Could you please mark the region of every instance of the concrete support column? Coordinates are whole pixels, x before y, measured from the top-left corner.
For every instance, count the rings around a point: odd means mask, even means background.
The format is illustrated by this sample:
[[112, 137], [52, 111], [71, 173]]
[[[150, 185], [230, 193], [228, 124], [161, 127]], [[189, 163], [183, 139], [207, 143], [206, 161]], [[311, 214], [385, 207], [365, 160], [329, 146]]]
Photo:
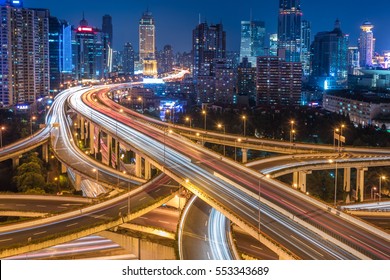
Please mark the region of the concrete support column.
[[42, 156], [43, 160], [47, 163], [49, 162], [49, 146], [48, 144], [44, 144], [43, 146], [42, 144]]
[[242, 153], [242, 163], [247, 163], [248, 159], [248, 150], [244, 148], [241, 149]]
[[357, 171], [357, 175], [356, 192], [356, 200], [360, 202], [363, 202], [364, 200], [364, 172], [368, 170], [368, 168], [358, 168]]
[[61, 163], [61, 173], [63, 174], [67, 172], [67, 166], [65, 164]]
[[136, 177], [139, 177], [139, 179], [142, 175], [142, 157], [140, 155], [136, 153], [136, 157], [135, 162], [136, 160], [135, 173]]
[[293, 181], [292, 186], [296, 189], [298, 188], [299, 180], [299, 174], [298, 172], [294, 172], [293, 175]]
[[151, 179], [151, 164], [149, 160], [145, 159], [145, 179], [147, 180]]
[[306, 178], [307, 174], [305, 172], [301, 171], [299, 173], [299, 177], [298, 190], [302, 191], [302, 192], [306, 193], [307, 189], [306, 184]]
[[349, 203], [351, 199], [350, 195], [351, 189], [351, 168], [344, 168], [344, 182], [343, 187], [344, 185], [345, 201], [347, 203]]
[[15, 169], [19, 166], [20, 162], [20, 161], [19, 157], [14, 157], [16, 158], [12, 158], [12, 163], [13, 169]]
[[82, 179], [81, 175], [80, 175], [76, 173], [75, 176], [75, 182], [74, 186], [76, 191], [80, 191], [81, 189], [81, 179]]
[[93, 123], [91, 121], [89, 124], [89, 132], [90, 148], [90, 152], [92, 155], [95, 154], [95, 127]]
[[83, 140], [85, 139], [85, 121], [84, 117], [81, 117], [80, 120], [80, 139]]

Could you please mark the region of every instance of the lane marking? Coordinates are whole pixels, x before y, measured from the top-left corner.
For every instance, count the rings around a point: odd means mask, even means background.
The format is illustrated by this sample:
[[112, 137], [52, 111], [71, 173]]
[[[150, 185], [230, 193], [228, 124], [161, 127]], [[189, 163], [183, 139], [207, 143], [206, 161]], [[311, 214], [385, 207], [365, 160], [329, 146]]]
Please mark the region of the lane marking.
[[35, 233], [32, 235], [38, 235], [46, 233], [48, 231], [43, 231], [41, 232]]
[[7, 239], [4, 239], [0, 240], [0, 242], [12, 241], [11, 240], [13, 239], [11, 238]]
[[257, 246], [251, 245], [249, 246], [259, 250], [263, 250], [264, 249]]
[[16, 204], [16, 206], [26, 206], [26, 204]]
[[74, 224], [70, 224], [65, 227], [69, 227], [79, 224], [77, 223], [72, 223]]
[[142, 198], [138, 200], [141, 201], [147, 198], [145, 197]]
[[158, 222], [166, 224], [171, 224], [169, 222], [158, 220]]

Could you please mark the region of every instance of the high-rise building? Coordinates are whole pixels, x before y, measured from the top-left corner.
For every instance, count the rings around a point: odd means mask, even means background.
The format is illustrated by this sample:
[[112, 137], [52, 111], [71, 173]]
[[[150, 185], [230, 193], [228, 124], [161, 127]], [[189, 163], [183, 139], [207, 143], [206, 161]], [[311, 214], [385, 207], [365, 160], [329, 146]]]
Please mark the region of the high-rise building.
[[300, 62], [301, 36], [301, 23], [302, 13], [300, 5], [300, 0], [279, 0], [279, 7], [278, 30], [278, 56], [284, 59], [288, 62]]
[[89, 26], [84, 17], [80, 22], [79, 27], [75, 31], [75, 75], [78, 80], [89, 79], [99, 80], [104, 77], [105, 72], [107, 72], [107, 64], [108, 54], [105, 50], [108, 46], [107, 36], [98, 29], [94, 27]]
[[192, 50], [193, 54], [193, 67], [192, 71], [195, 83], [199, 75], [212, 75], [213, 71], [213, 66], [214, 60], [219, 59], [226, 59], [226, 34], [223, 30], [223, 24], [211, 25], [209, 26], [206, 22], [204, 23], [200, 23], [193, 31], [193, 46]]
[[256, 61], [256, 57], [264, 55], [265, 43], [265, 23], [262, 21], [241, 21], [241, 36], [240, 59], [240, 63], [244, 57], [248, 58], [249, 62], [255, 65]]
[[307, 77], [310, 75], [311, 71], [311, 54], [310, 50], [311, 44], [311, 24], [310, 22], [306, 20], [302, 20], [301, 29], [301, 45], [302, 43], [301, 50], [301, 60], [303, 69], [303, 76]]
[[112, 17], [109, 15], [104, 15], [102, 21], [102, 32], [106, 34], [107, 34], [108, 38], [108, 45], [109, 43], [111, 50], [113, 47], [113, 30]]
[[277, 56], [278, 52], [278, 36], [275, 32], [275, 34], [270, 34], [269, 41], [269, 51], [268, 55], [273, 56]]
[[299, 62], [287, 62], [279, 57], [271, 56], [263, 56], [257, 58], [257, 72], [256, 77], [257, 99], [257, 105], [275, 105], [292, 106], [299, 105], [301, 101], [302, 83], [302, 64]]
[[375, 41], [372, 29], [374, 28], [374, 26], [371, 22], [365, 21], [360, 27], [361, 31], [359, 39], [360, 64], [360, 67], [369, 67], [373, 65], [373, 57], [375, 49], [374, 50], [375, 45]]
[[252, 67], [252, 65], [248, 60], [248, 58], [244, 57], [242, 62], [239, 66], [237, 72], [238, 72], [237, 77], [237, 94], [239, 99], [244, 99], [241, 97], [246, 97], [246, 102], [242, 102], [248, 104], [249, 101], [251, 104], [255, 104], [256, 100], [256, 67]]
[[229, 67], [225, 60], [220, 60], [215, 62], [215, 95], [214, 100], [219, 103], [224, 104], [236, 104], [237, 102], [235, 91], [235, 79], [234, 72], [233, 68]]
[[165, 45], [163, 49], [160, 54], [160, 58], [159, 67], [161, 73], [167, 73], [173, 71], [174, 57], [173, 49], [171, 45]]
[[157, 63], [155, 55], [156, 55], [155, 38], [155, 22], [151, 12], [147, 11], [143, 13], [143, 14], [139, 22], [139, 58], [140, 62], [143, 66], [144, 75], [149, 76], [157, 76]]
[[123, 70], [124, 74], [129, 75], [134, 75], [134, 70], [135, 59], [134, 50], [132, 44], [128, 42], [124, 45], [123, 54]]
[[334, 30], [329, 32], [320, 32], [316, 34], [312, 47], [312, 73], [313, 83], [321, 88], [330, 89], [344, 88], [347, 86], [348, 70], [348, 63], [347, 59], [348, 49], [349, 37], [341, 31], [340, 21], [336, 19]]
[[360, 55], [358, 47], [354, 46], [356, 47], [351, 46], [353, 47], [348, 47], [348, 74], [351, 75], [361, 75], [360, 70], [359, 72], [360, 66]]
[[61, 85], [71, 80], [72, 78], [72, 28], [70, 24], [64, 20], [60, 20], [55, 17], [50, 17], [49, 22], [49, 43], [50, 65], [50, 91], [53, 92], [59, 91], [61, 89]]
[[1, 20], [0, 37], [0, 103], [4, 106], [9, 106], [20, 103], [34, 103], [39, 96], [45, 96], [49, 94], [50, 83], [49, 76], [49, 11], [45, 9], [31, 9], [23, 8], [23, 1], [8, 1], [0, 5]]

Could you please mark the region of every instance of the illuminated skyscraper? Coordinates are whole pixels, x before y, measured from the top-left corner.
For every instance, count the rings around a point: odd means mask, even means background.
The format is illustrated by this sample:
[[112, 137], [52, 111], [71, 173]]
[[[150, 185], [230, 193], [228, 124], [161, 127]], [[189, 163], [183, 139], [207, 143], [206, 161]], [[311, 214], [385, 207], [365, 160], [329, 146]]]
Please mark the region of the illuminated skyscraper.
[[157, 76], [157, 63], [155, 55], [156, 50], [155, 43], [155, 22], [151, 12], [146, 11], [143, 15], [139, 22], [139, 58], [141, 65], [143, 63], [144, 75], [149, 76]]
[[311, 42], [311, 24], [308, 20], [303, 20], [301, 26], [301, 59], [303, 71], [303, 75], [306, 77], [310, 76], [311, 70], [311, 54], [310, 50]]
[[300, 6], [300, 0], [279, 0], [279, 7], [278, 30], [278, 56], [284, 59], [288, 62], [300, 62], [301, 42], [301, 24], [302, 12]]
[[242, 62], [244, 57], [247, 57], [250, 63], [254, 65], [256, 64], [256, 57], [264, 55], [265, 39], [265, 23], [262, 21], [241, 21], [241, 37], [240, 58], [240, 62]]
[[322, 88], [329, 89], [345, 88], [347, 86], [348, 68], [348, 46], [349, 40], [348, 35], [342, 33], [339, 20], [336, 20], [334, 31], [326, 32], [320, 32], [316, 34], [312, 47], [312, 52], [313, 56], [312, 63], [312, 77], [314, 78], [313, 83]]
[[50, 91], [53, 92], [59, 91], [61, 88], [61, 84], [71, 80], [72, 68], [72, 26], [67, 22], [59, 19], [55, 17], [50, 17], [49, 22], [49, 43], [50, 65]]
[[213, 72], [213, 66], [214, 60], [219, 59], [226, 59], [226, 34], [223, 30], [223, 24], [211, 25], [209, 26], [206, 22], [204, 23], [200, 23], [193, 31], [193, 49], [193, 75], [195, 83], [199, 75], [211, 75]]
[[374, 51], [374, 45], [375, 41], [372, 30], [375, 26], [373, 24], [367, 21], [360, 26], [361, 30], [359, 41], [360, 63], [360, 67], [368, 67], [372, 66], [372, 62]]
[[38, 97], [48, 95], [50, 86], [49, 73], [49, 11], [45, 9], [31, 9], [23, 8], [23, 1], [7, 1], [0, 6], [1, 19], [0, 38], [0, 103], [5, 106], [8, 106], [20, 103], [34, 103]]
[[80, 22], [80, 26], [75, 30], [75, 44], [76, 42], [75, 51], [75, 72], [77, 80], [88, 79], [101, 79], [104, 75], [106, 67], [107, 58], [105, 56], [104, 46], [107, 42], [103, 32], [95, 27], [90, 27], [84, 17]]

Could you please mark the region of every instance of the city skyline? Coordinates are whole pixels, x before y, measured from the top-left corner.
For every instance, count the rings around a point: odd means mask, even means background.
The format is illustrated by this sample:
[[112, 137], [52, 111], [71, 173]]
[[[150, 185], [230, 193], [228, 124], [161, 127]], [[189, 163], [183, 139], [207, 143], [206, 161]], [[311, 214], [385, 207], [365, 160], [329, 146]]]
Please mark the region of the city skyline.
[[[101, 28], [103, 15], [108, 14], [112, 16], [114, 31], [114, 44], [116, 49], [120, 49], [126, 42], [130, 42], [134, 46], [138, 46], [138, 22], [144, 12], [148, 9], [152, 12], [156, 22], [156, 44], [159, 51], [165, 45], [170, 43], [175, 51], [191, 51], [191, 33], [194, 27], [199, 23], [199, 19], [215, 24], [222, 22], [227, 33], [227, 49], [238, 51], [240, 46], [240, 24], [242, 20], [250, 20], [252, 13], [252, 19], [265, 21], [267, 34], [277, 33], [278, 1], [267, 2], [250, 0], [243, 2], [232, 1], [204, 0], [188, 3], [181, 2], [174, 0], [159, 1], [155, 0], [131, 2], [123, 0], [117, 0], [111, 1], [112, 5], [108, 6], [106, 2], [98, 2], [90, 0], [77, 1], [69, 0], [65, 6], [49, 0], [24, 0], [24, 6], [34, 8], [49, 8], [51, 15], [68, 21], [73, 25], [77, 26], [82, 17], [83, 11], [90, 25]], [[357, 46], [357, 42], [360, 32], [360, 25], [367, 20], [374, 24], [373, 32], [376, 39], [376, 51], [390, 50], [390, 38], [387, 34], [386, 28], [390, 22], [385, 12], [390, 6], [390, 2], [383, 0], [378, 0], [375, 5], [357, 5], [355, 1], [350, 0], [340, 1], [333, 0], [322, 2], [302, 0], [301, 5], [304, 19], [312, 22], [312, 38], [318, 32], [332, 30], [334, 21], [339, 18], [342, 31], [350, 35], [350, 46]]]

